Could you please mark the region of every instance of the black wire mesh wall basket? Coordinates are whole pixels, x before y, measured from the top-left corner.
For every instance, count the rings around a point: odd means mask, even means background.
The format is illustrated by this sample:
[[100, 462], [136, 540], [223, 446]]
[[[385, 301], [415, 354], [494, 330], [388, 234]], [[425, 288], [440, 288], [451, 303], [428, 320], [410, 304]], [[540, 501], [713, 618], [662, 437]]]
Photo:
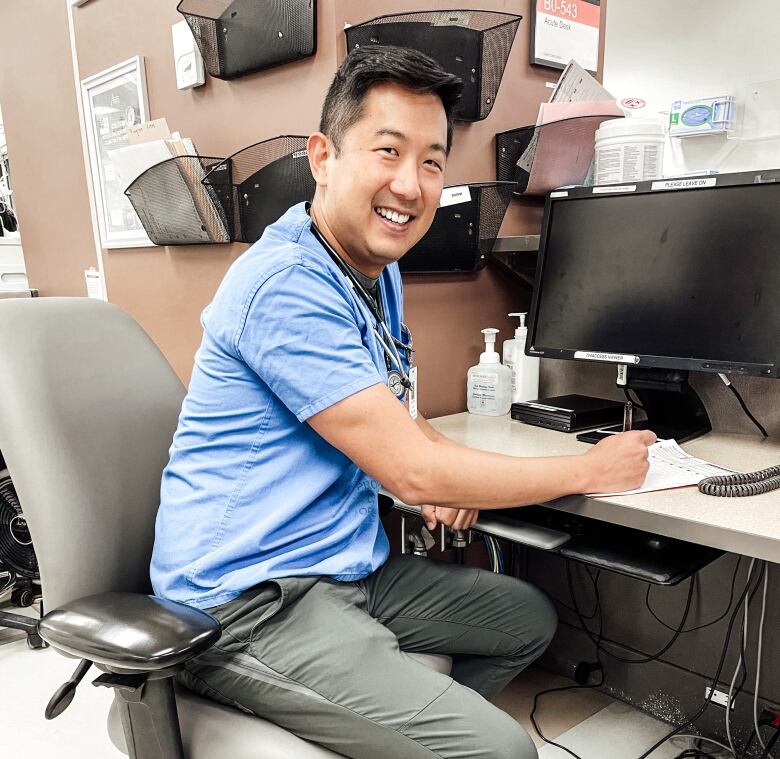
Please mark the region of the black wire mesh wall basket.
[[472, 10], [455, 10], [451, 11], [429, 11], [381, 16], [346, 29], [348, 51], [368, 44], [394, 45], [416, 49], [434, 59], [447, 71], [460, 77], [464, 84], [462, 97], [454, 112], [454, 118], [463, 121], [477, 121], [486, 118], [493, 107], [521, 17], [514, 14]]
[[204, 61], [205, 68], [212, 77], [229, 79], [313, 55], [316, 50], [316, 0], [181, 0], [176, 8], [187, 20]]
[[235, 241], [252, 243], [259, 239], [266, 227], [276, 221], [289, 207], [303, 201], [310, 201], [314, 196], [315, 184], [308, 162], [306, 150], [307, 136], [284, 135], [254, 144], [234, 154], [212, 168], [203, 181], [205, 185], [210, 186], [221, 203], [231, 239]]
[[560, 186], [583, 184], [588, 177], [594, 154], [596, 129], [606, 120], [619, 117], [613, 114], [580, 116], [551, 122], [540, 126], [530, 125], [502, 132], [496, 134], [496, 176], [498, 180], [515, 182], [515, 194], [543, 195]]
[[[483, 268], [496, 240], [508, 206], [513, 194], [514, 184], [510, 182], [490, 182], [456, 186], [445, 188], [445, 195], [455, 195], [461, 191], [465, 200], [438, 208], [431, 227], [424, 237], [399, 261], [399, 267], [403, 273], [437, 273], [474, 272]], [[460, 188], [469, 188], [467, 194]]]
[[203, 180], [210, 169], [223, 162], [224, 158], [198, 156], [188, 156], [173, 157], [149, 168], [136, 178], [125, 191], [149, 238], [155, 245], [175, 245], [231, 242], [230, 227], [224, 210], [227, 204], [218, 194], [225, 189], [203, 184]]

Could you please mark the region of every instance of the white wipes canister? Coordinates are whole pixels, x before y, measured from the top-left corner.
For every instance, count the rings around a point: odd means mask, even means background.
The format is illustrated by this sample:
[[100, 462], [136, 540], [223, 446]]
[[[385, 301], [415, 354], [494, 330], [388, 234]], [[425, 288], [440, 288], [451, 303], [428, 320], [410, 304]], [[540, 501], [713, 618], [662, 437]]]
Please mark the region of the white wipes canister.
[[665, 133], [665, 124], [652, 119], [626, 118], [604, 121], [595, 134], [595, 172], [594, 179], [596, 185], [655, 179], [662, 176], [663, 148]]

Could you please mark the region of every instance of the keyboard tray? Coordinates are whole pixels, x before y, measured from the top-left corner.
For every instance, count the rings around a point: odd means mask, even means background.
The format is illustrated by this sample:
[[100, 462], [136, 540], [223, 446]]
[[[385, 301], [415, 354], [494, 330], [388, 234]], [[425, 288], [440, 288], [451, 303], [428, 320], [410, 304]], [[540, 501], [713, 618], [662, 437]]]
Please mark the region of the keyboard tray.
[[723, 551], [689, 542], [659, 535], [541, 506], [530, 506], [521, 508], [498, 511], [506, 520], [534, 525], [567, 533], [572, 537], [562, 545], [551, 551], [567, 558], [658, 585], [676, 585], [721, 556]]

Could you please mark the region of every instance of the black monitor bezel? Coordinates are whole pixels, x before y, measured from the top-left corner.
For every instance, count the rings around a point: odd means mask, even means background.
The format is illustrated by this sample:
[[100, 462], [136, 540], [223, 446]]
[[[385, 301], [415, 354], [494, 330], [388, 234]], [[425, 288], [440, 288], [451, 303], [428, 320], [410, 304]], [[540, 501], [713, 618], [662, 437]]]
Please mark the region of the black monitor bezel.
[[[564, 188], [548, 193], [545, 200], [538, 257], [529, 315], [528, 336], [525, 351], [527, 355], [540, 357], [612, 364], [629, 364], [637, 367], [660, 368], [674, 370], [686, 370], [780, 378], [780, 346], [777, 359], [772, 364], [759, 364], [739, 363], [715, 359], [689, 358], [636, 354], [631, 361], [621, 360], [622, 356], [586, 349], [562, 349], [535, 345], [535, 339], [541, 291], [541, 283], [546, 257], [550, 223], [553, 205], [571, 200], [593, 197], [605, 198], [614, 195], [638, 195], [744, 185], [780, 183], [780, 169], [772, 169], [705, 176], [662, 179], [588, 187]], [[587, 353], [587, 356], [577, 356], [576, 353]]]

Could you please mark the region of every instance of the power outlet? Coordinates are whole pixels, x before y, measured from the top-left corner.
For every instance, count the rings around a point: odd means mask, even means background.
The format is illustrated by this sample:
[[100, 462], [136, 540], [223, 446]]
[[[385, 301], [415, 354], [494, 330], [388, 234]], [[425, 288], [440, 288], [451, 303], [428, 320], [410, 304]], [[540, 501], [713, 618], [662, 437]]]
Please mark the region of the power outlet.
[[[728, 693], [726, 692], [710, 688], [708, 685], [705, 689], [705, 698], [709, 698], [711, 690], [713, 691], [711, 702], [724, 708], [726, 708], [728, 701]], [[732, 711], [735, 707], [735, 700], [732, 696], [731, 707]]]

